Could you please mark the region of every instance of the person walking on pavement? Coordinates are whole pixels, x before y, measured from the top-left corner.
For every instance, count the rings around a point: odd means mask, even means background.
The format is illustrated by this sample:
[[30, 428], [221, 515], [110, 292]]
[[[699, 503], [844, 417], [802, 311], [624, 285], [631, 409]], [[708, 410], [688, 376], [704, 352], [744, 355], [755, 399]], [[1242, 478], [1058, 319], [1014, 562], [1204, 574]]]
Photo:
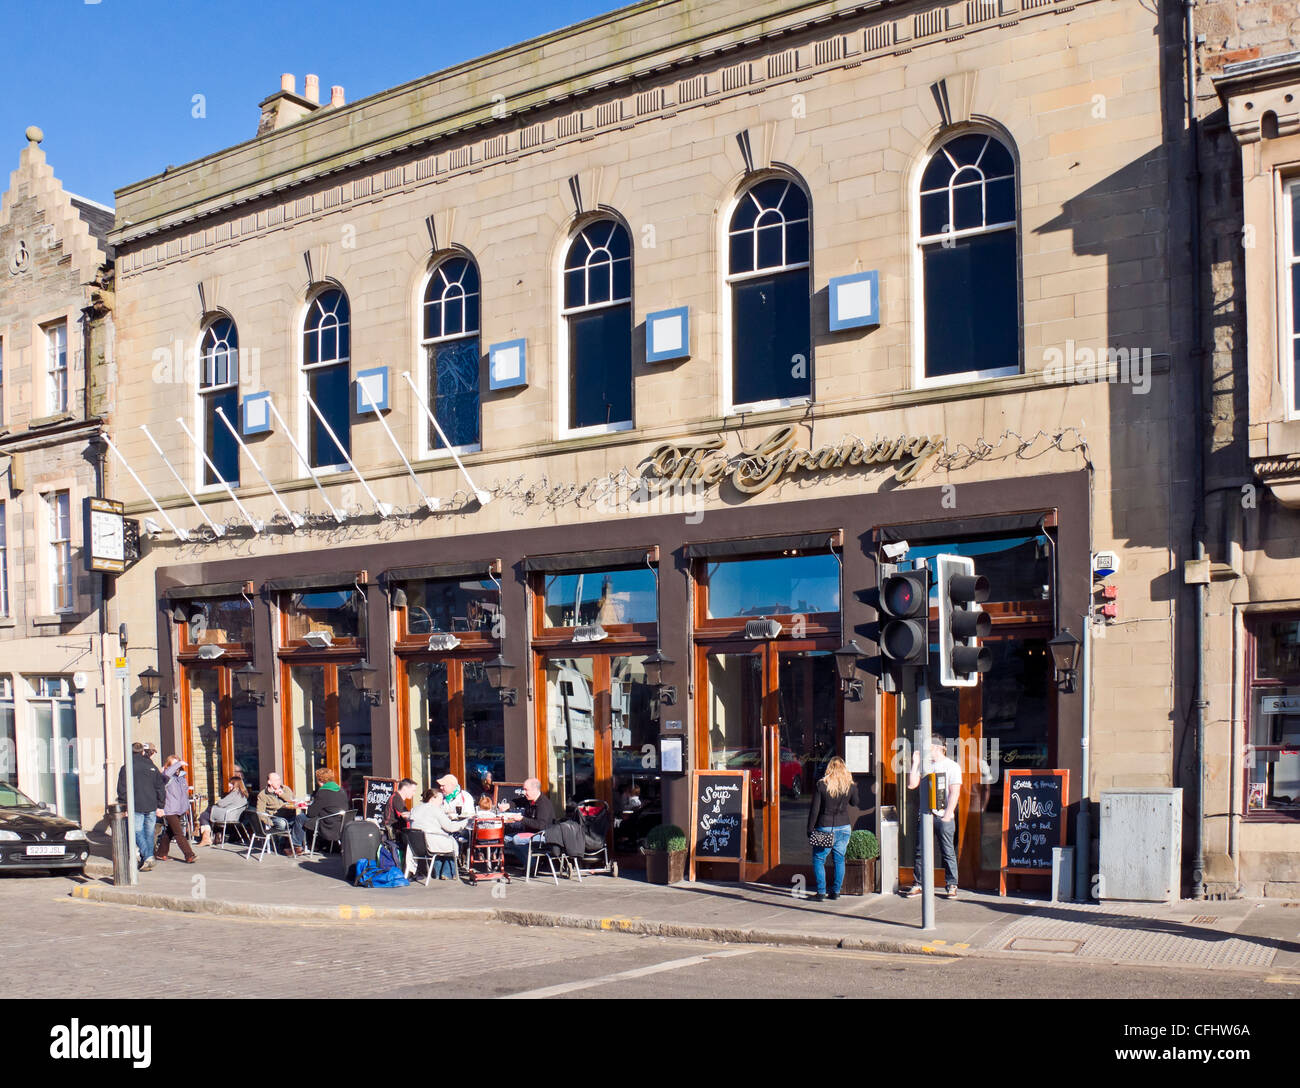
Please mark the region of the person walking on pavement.
[[[132, 801], [133, 819], [132, 828], [137, 848], [140, 871], [148, 871], [154, 867], [154, 840], [157, 819], [164, 816], [165, 794], [165, 781], [151, 757], [155, 749], [148, 741], [132, 743], [133, 796]], [[118, 804], [126, 804], [126, 769], [124, 765], [119, 774], [117, 789]]]
[[171, 841], [175, 839], [180, 846], [185, 862], [191, 864], [197, 863], [197, 856], [189, 842], [184, 830], [184, 819], [189, 807], [189, 787], [184, 762], [175, 754], [167, 756], [161, 772], [165, 783], [164, 826], [162, 834], [158, 842], [155, 859], [161, 862], [168, 859]]
[[[908, 789], [918, 789], [921, 785], [922, 776], [936, 775], [937, 806], [933, 811], [946, 879], [944, 897], [951, 899], [956, 897], [958, 892], [958, 863], [956, 849], [956, 826], [955, 815], [962, 786], [962, 771], [960, 765], [947, 756], [946, 740], [942, 735], [932, 734], [929, 755], [924, 767], [921, 766], [921, 752], [914, 752], [908, 780]], [[910, 898], [922, 895], [923, 847], [920, 831], [920, 809], [929, 799], [923, 792], [918, 801], [918, 814], [914, 861], [914, 884], [907, 894]]]
[[[807, 825], [810, 842], [813, 847], [813, 867], [816, 886], [815, 901], [838, 899], [844, 878], [846, 850], [851, 832], [849, 809], [859, 807], [858, 789], [842, 757], [833, 757], [828, 763], [824, 774], [815, 787]], [[832, 890], [827, 895], [825, 865], [828, 854], [834, 854]], [[821, 839], [820, 846], [814, 839]]]

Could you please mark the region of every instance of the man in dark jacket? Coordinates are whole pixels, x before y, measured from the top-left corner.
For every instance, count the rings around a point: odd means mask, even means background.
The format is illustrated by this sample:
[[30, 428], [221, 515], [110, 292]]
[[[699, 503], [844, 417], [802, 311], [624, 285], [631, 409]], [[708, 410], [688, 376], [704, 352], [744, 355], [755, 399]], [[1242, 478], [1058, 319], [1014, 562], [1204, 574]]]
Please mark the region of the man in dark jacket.
[[527, 865], [528, 843], [534, 833], [550, 828], [556, 822], [554, 806], [549, 796], [542, 792], [540, 780], [531, 777], [523, 783], [524, 800], [515, 802], [513, 809], [503, 813], [503, 818], [511, 832], [505, 838], [520, 865]]
[[[166, 781], [151, 757], [155, 750], [148, 741], [132, 743], [133, 831], [139, 857], [140, 871], [148, 871], [154, 867], [155, 838], [156, 820], [164, 815]], [[117, 788], [118, 804], [126, 804], [126, 766], [120, 770]]]

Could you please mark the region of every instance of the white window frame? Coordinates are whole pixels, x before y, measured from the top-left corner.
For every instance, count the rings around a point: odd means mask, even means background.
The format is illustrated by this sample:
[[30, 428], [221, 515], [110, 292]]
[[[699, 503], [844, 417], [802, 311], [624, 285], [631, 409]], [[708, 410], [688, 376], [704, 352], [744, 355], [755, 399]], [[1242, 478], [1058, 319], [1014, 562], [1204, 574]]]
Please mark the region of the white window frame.
[[11, 613], [9, 586], [7, 535], [7, 521], [8, 505], [6, 501], [0, 499], [0, 618], [9, 618]]
[[[416, 379], [431, 412], [436, 413], [436, 397], [432, 395], [431, 382], [433, 374], [432, 351], [437, 345], [472, 338], [478, 339], [480, 344], [480, 364], [482, 355], [482, 319], [483, 305], [482, 272], [474, 258], [469, 253], [453, 252], [442, 257], [431, 266], [420, 285], [417, 310], [417, 357]], [[479, 279], [478, 299], [479, 307], [479, 323], [475, 330], [424, 338], [426, 295], [430, 284], [441, 269], [450, 262], [461, 258], [473, 266]], [[423, 412], [415, 412], [418, 422], [420, 455], [422, 459], [450, 459], [453, 453], [460, 455], [482, 451], [483, 421], [483, 389], [480, 372], [479, 405], [479, 442], [451, 447], [435, 447], [430, 441], [431, 424]]]
[[[728, 203], [720, 220], [721, 229], [720, 250], [723, 270], [720, 334], [723, 342], [721, 374], [722, 385], [721, 396], [723, 416], [742, 415], [805, 406], [814, 401], [813, 354], [815, 347], [812, 323], [812, 279], [811, 275], [813, 246], [812, 223], [812, 199], [807, 189], [798, 180], [784, 173], [769, 173], [747, 179]], [[733, 285], [753, 279], [807, 268], [810, 272], [809, 323], [810, 332], [808, 365], [810, 391], [808, 395], [754, 402], [733, 403], [735, 348], [732, 333], [733, 309]], [[750, 272], [733, 274], [730, 270], [731, 223], [736, 211], [757, 185], [769, 180], [783, 180], [803, 191], [809, 209], [808, 218], [809, 260], [758, 269]], [[786, 237], [783, 231], [783, 258], [785, 254]], [[757, 230], [753, 229], [755, 243], [757, 247]]]
[[[218, 481], [210, 484], [205, 481], [207, 467], [203, 455], [207, 440], [207, 399], [213, 395], [233, 389], [238, 390], [240, 378], [240, 363], [238, 347], [238, 326], [230, 316], [223, 312], [218, 312], [204, 321], [199, 337], [195, 355], [197, 360], [196, 379], [195, 434], [197, 438], [197, 448], [195, 454], [195, 492], [223, 492], [224, 488]], [[230, 358], [226, 382], [205, 386], [209, 370], [209, 360], [205, 357], [204, 349], [209, 334], [217, 323], [223, 320], [229, 320], [235, 336], [236, 347]], [[229, 481], [232, 487], [239, 487], [238, 482]], [[239, 421], [232, 418], [231, 423], [238, 427]]]
[[[55, 749], [61, 750], [61, 746], [57, 745], [58, 733], [55, 704], [62, 703], [71, 707], [74, 730], [73, 737], [74, 743], [73, 750], [67, 754], [75, 765], [71, 768], [77, 779], [77, 788], [80, 789], [80, 777], [79, 754], [76, 743], [79, 738], [76, 709], [76, 694], [69, 677], [54, 674], [26, 675], [28, 687], [25, 712], [29, 729], [35, 731], [35, 704], [49, 704], [51, 720], [51, 740], [56, 746], [39, 758], [49, 758], [54, 792], [54, 805], [59, 816], [67, 812], [67, 800], [64, 794], [63, 775]], [[39, 803], [39, 789], [30, 792]], [[78, 810], [82, 806], [78, 796]]]
[[[71, 491], [67, 488], [47, 491], [43, 496], [46, 508], [47, 528], [48, 599], [53, 613], [64, 614], [76, 612], [77, 597], [72, 560], [72, 514]], [[59, 537], [59, 498], [66, 500], [67, 508], [66, 537]], [[60, 572], [66, 575], [67, 594], [67, 604], [59, 605]]]
[[[310, 461], [310, 424], [315, 418], [307, 401], [312, 371], [343, 365], [348, 368], [348, 398], [349, 430], [351, 430], [352, 396], [351, 345], [352, 340], [350, 295], [342, 285], [329, 280], [310, 293], [297, 326], [298, 331], [297, 344], [299, 386], [298, 407], [298, 430], [303, 457]], [[345, 358], [311, 364], [306, 363], [305, 343], [307, 332], [307, 321], [312, 315], [312, 310], [320, 296], [332, 290], [340, 291], [348, 303], [349, 352]], [[295, 457], [300, 469], [298, 476], [305, 479], [312, 475], [321, 476], [351, 471], [345, 460], [329, 465], [303, 467], [301, 459]]]
[[[1024, 373], [1024, 306], [1021, 252], [1021, 177], [1015, 144], [1007, 137], [994, 129], [980, 126], [963, 128], [949, 133], [915, 163], [909, 179], [908, 195], [911, 203], [912, 271], [913, 383], [914, 388], [929, 388], [960, 385]], [[924, 246], [946, 240], [956, 240], [1013, 229], [1016, 233], [1016, 287], [1018, 336], [1016, 365], [958, 374], [928, 377], [925, 370]], [[1013, 221], [922, 236], [921, 231], [921, 180], [927, 167], [946, 145], [962, 136], [974, 134], [985, 136], [1001, 144], [1012, 160], [1015, 215]], [[949, 229], [952, 221], [952, 184], [949, 180]], [[954, 172], [954, 177], [962, 170], [971, 167], [962, 167]]]
[[[557, 384], [557, 412], [558, 434], [560, 438], [571, 438], [627, 432], [635, 428], [636, 403], [635, 390], [635, 368], [630, 376], [632, 419], [608, 424], [599, 424], [576, 428], [570, 427], [568, 413], [571, 376], [569, 356], [569, 318], [590, 312], [626, 305], [632, 320], [632, 336], [635, 337], [635, 312], [633, 305], [635, 266], [635, 246], [632, 233], [621, 219], [606, 214], [583, 221], [574, 226], [566, 243], [561, 249], [558, 267], [559, 333], [557, 338], [560, 380]], [[573, 247], [587, 229], [602, 222], [615, 223], [627, 233], [629, 245], [629, 288], [632, 293], [626, 298], [569, 308], [564, 306], [566, 282], [565, 278], [567, 259]], [[584, 283], [589, 286], [590, 258], [585, 265]], [[629, 349], [635, 361], [633, 346], [629, 341]], [[613, 286], [613, 275], [611, 266], [611, 295]]]
[[1300, 390], [1296, 390], [1294, 353], [1296, 340], [1300, 340], [1300, 331], [1296, 328], [1299, 315], [1295, 314], [1291, 286], [1291, 269], [1300, 264], [1300, 254], [1292, 252], [1293, 226], [1292, 190], [1300, 190], [1300, 176], [1288, 179], [1280, 179], [1281, 231], [1277, 242], [1279, 274], [1277, 288], [1279, 299], [1278, 312], [1282, 319], [1278, 337], [1279, 375], [1284, 398], [1283, 417], [1288, 420], [1300, 419]]
[[[46, 415], [56, 415], [69, 411], [70, 399], [68, 364], [68, 321], [64, 318], [41, 326], [45, 341], [46, 369]], [[61, 330], [62, 336], [62, 355], [55, 351], [56, 336]]]

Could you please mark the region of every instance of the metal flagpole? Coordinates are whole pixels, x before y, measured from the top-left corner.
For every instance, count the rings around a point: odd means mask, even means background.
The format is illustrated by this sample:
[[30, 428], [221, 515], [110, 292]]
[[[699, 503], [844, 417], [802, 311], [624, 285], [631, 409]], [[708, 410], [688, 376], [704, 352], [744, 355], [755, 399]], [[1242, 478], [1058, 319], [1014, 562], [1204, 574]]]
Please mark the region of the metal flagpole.
[[348, 514], [338, 511], [329, 500], [320, 481], [312, 467], [293, 437], [290, 430], [275, 406], [273, 399], [267, 398], [266, 402], [269, 410], [275, 417], [280, 426], [281, 432], [288, 441], [312, 480], [326, 505], [338, 524], [343, 524]]
[[188, 542], [188, 532], [178, 527], [172, 520], [145, 486], [124, 456], [117, 448], [107, 434], [101, 435], [110, 450], [114, 453], [143, 492], [149, 499], [159, 514], [182, 542]]
[[182, 429], [225, 490], [242, 515], [249, 523], [255, 533], [259, 534], [266, 528], [264, 523], [252, 517], [237, 497], [227, 481], [223, 477], [213, 462], [181, 417], [177, 417], [176, 421]]
[[363, 385], [358, 385], [366, 399], [373, 413], [382, 426], [410, 475], [417, 491], [423, 500], [429, 512], [436, 512], [440, 504], [440, 499], [429, 497], [420, 486], [418, 477], [379, 408], [373, 403]]
[[318, 407], [309, 393], [304, 392], [303, 396], [310, 408], [335, 444], [349, 468], [357, 478], [375, 505], [377, 513], [385, 520], [392, 512], [392, 507], [381, 502], [374, 493], [365, 479], [356, 468], [354, 463], [338, 438], [334, 430]]
[[469, 485], [470, 489], [481, 506], [487, 505], [491, 500], [491, 493], [478, 489], [474, 483], [461, 459], [447, 437], [436, 417], [419, 391], [411, 377], [408, 370], [401, 375], [411, 388], [415, 398], [436, 430], [439, 436]]
[[226, 530], [225, 526], [218, 526], [209, 516], [191, 492], [180, 475], [163, 452], [161, 448], [148, 429], [147, 425], [141, 423], [140, 428], [145, 434], [166, 466], [180, 485], [191, 502], [196, 508], [217, 537], [224, 537]]
[[302, 516], [294, 513], [290, 510], [263, 471], [258, 462], [224, 412], [223, 407], [217, 406], [216, 412], [250, 462], [269, 489], [295, 530], [305, 524]]

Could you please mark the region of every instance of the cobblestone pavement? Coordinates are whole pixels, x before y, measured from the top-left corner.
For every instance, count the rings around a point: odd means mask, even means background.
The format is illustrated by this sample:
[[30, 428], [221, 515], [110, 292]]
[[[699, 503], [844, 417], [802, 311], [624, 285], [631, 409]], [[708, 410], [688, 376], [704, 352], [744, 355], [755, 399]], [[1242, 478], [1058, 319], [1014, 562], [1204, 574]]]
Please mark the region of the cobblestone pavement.
[[0, 960], [4, 965], [8, 997], [73, 997], [226, 996], [252, 993], [270, 998], [346, 993], [351, 996], [710, 997], [994, 997], [1125, 996], [1300, 997], [1298, 975], [1057, 963], [1048, 958], [1009, 962], [975, 958], [939, 961], [927, 956], [755, 946], [714, 945], [691, 941], [545, 928], [533, 929], [474, 921], [311, 923], [184, 914], [71, 899], [62, 878], [0, 879]]

